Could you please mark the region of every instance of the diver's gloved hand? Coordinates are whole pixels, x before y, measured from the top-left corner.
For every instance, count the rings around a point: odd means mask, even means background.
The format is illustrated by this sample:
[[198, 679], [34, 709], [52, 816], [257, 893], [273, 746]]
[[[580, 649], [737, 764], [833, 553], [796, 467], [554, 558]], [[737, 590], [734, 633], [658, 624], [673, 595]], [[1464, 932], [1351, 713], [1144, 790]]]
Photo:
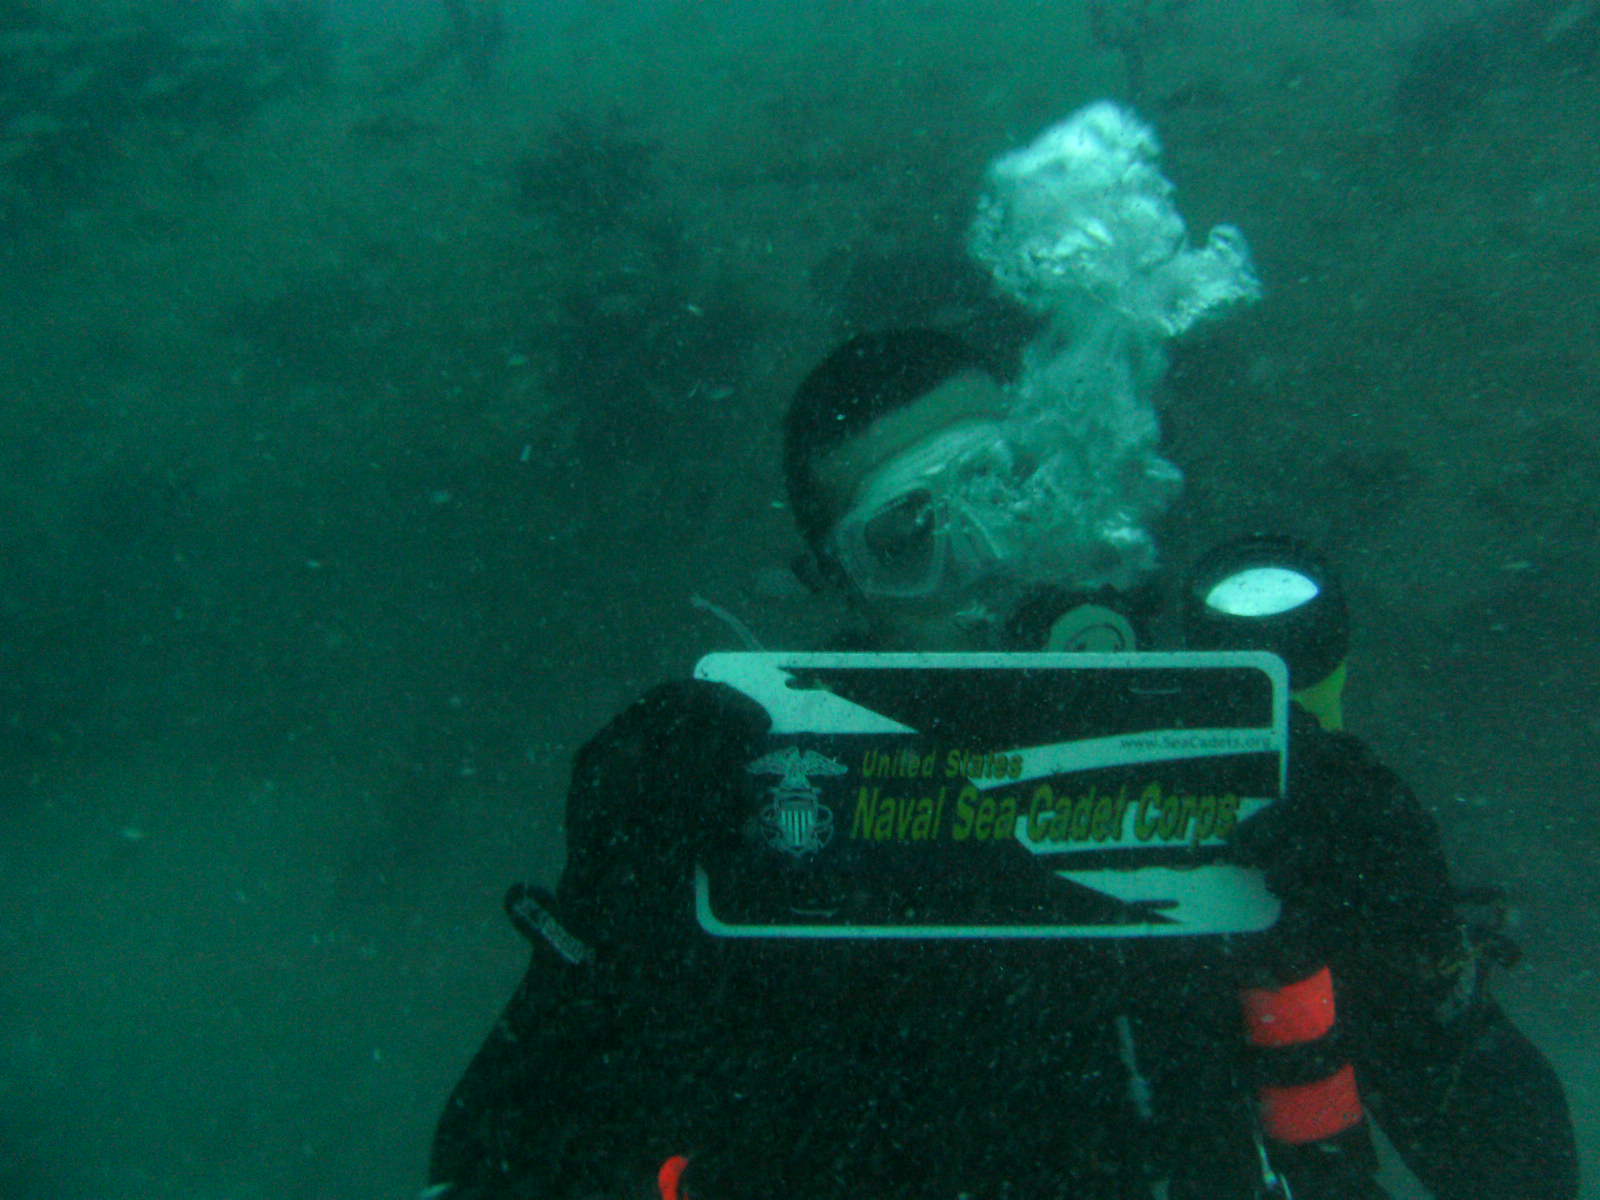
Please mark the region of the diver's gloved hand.
[[1308, 906], [1316, 907], [1339, 877], [1333, 861], [1344, 859], [1348, 848], [1343, 844], [1335, 813], [1338, 808], [1338, 779], [1324, 779], [1322, 771], [1295, 770], [1307, 738], [1313, 735], [1298, 713], [1291, 722], [1290, 755], [1291, 773], [1287, 796], [1238, 825], [1232, 847], [1237, 862], [1262, 870], [1267, 886], [1291, 915]]
[[1237, 861], [1263, 870], [1267, 886], [1284, 906], [1275, 933], [1285, 943], [1313, 953], [1318, 962], [1332, 960], [1340, 977], [1340, 963], [1367, 963], [1399, 954], [1412, 958], [1455, 929], [1449, 883], [1431, 823], [1408, 789], [1353, 736], [1323, 731], [1310, 714], [1291, 706], [1288, 791], [1284, 799], [1238, 826], [1234, 843]]
[[1285, 904], [1280, 931], [1307, 937], [1332, 958], [1355, 964], [1420, 962], [1450, 951], [1460, 940], [1453, 890], [1434, 822], [1402, 781], [1376, 760], [1356, 738], [1323, 731], [1309, 715], [1295, 707], [1291, 712], [1288, 797], [1240, 825], [1233, 840], [1237, 861], [1263, 870], [1268, 888]]
[[1234, 858], [1242, 865], [1260, 869], [1270, 892], [1290, 910], [1313, 904], [1324, 898], [1330, 882], [1326, 856], [1337, 852], [1332, 845], [1337, 836], [1321, 818], [1316, 806], [1290, 797], [1240, 824], [1234, 838]]
[[649, 742], [654, 750], [695, 750], [688, 762], [672, 764], [676, 768], [692, 768], [694, 763], [742, 753], [771, 727], [770, 717], [759, 704], [726, 684], [687, 678], [657, 685], [611, 722], [591, 743], [591, 747], [606, 741], [617, 747], [625, 743]]
[[577, 754], [567, 804], [568, 861], [558, 893], [563, 912], [572, 915], [582, 936], [599, 940], [639, 941], [639, 931], [658, 921], [692, 920], [692, 882], [695, 857], [742, 821], [751, 778], [745, 768], [757, 755], [759, 741], [770, 728], [770, 717], [758, 704], [725, 684], [685, 679], [657, 686], [609, 724]]

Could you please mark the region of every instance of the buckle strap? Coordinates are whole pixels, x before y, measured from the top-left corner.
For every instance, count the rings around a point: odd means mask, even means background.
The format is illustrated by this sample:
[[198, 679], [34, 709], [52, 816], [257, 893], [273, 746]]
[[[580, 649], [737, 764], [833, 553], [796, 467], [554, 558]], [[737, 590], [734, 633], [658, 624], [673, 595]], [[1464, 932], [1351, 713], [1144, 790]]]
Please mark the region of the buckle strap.
[[547, 946], [569, 965], [584, 965], [595, 958], [594, 949], [559, 922], [553, 912], [554, 898], [547, 890], [517, 883], [510, 888], [505, 898], [504, 907], [513, 925], [534, 947]]

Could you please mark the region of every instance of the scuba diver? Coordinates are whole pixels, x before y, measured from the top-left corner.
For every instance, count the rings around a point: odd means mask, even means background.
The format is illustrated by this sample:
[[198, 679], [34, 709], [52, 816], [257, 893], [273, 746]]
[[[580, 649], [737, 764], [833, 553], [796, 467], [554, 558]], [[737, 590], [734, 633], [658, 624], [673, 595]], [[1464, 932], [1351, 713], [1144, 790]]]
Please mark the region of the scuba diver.
[[[786, 416], [783, 461], [788, 500], [818, 574], [846, 597], [860, 621], [821, 684], [787, 671], [776, 699], [708, 672], [651, 690], [577, 753], [567, 805], [568, 859], [555, 894], [518, 885], [506, 907], [534, 949], [528, 973], [447, 1103], [434, 1141], [428, 1195], [461, 1200], [765, 1200], [784, 1194], [816, 1200], [1378, 1199], [1372, 1117], [1439, 1200], [1573, 1200], [1578, 1178], [1571, 1121], [1555, 1073], [1487, 993], [1493, 942], [1462, 918], [1434, 825], [1408, 788], [1339, 727], [1347, 629], [1340, 585], [1315, 553], [1287, 539], [1253, 536], [1217, 549], [1190, 572], [1180, 608], [1190, 655], [1265, 649], [1283, 660], [1283, 795], [1218, 836], [1199, 832], [1199, 797], [1185, 797], [1162, 877], [1195, 879], [1222, 854], [1265, 889], [1270, 921], [1184, 933], [1167, 916], [1015, 867], [1022, 845], [1049, 839], [1041, 817], [888, 805], [816, 804], [827, 755], [767, 770], [810, 712], [866, 711], [842, 673], [858, 662], [912, 672], [909, 694], [874, 691], [876, 729], [904, 729], [914, 707], [957, 729], [981, 719], [1038, 724], [1040, 714], [981, 690], [960, 710], [919, 690], [916, 662], [997, 665], [1032, 651], [1086, 664], [1085, 688], [1142, 645], [1154, 614], [1156, 554], [1147, 526], [1175, 496], [1180, 476], [1158, 453], [1148, 398], [1161, 369], [1160, 341], [1256, 291], [1241, 237], [1225, 228], [1191, 251], [1153, 163], [1154, 139], [1129, 114], [1101, 104], [994, 165], [972, 249], [1006, 291], [1052, 317], [1012, 378], [954, 335], [925, 328], [863, 334], [835, 350], [800, 383]], [[1144, 811], [1103, 798], [1080, 804], [1081, 840], [1112, 844]], [[953, 757], [960, 777], [1017, 776], [1020, 755]], [[934, 769], [887, 753], [861, 767], [890, 784]], [[1107, 733], [1112, 717], [1093, 703], [1046, 716]], [[968, 859], [915, 857], [968, 834], [988, 840]], [[1077, 936], [1036, 936], [1063, 895]]]

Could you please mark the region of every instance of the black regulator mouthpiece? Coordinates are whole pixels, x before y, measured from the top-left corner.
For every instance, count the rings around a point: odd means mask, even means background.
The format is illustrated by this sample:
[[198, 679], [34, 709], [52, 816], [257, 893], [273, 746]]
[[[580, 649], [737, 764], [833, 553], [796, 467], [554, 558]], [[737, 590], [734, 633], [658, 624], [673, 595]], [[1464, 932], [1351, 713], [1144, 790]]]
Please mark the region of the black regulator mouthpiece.
[[1301, 542], [1286, 536], [1256, 534], [1225, 543], [1205, 555], [1192, 571], [1182, 597], [1185, 644], [1196, 650], [1263, 650], [1277, 654], [1288, 665], [1291, 689], [1298, 691], [1323, 681], [1342, 664], [1348, 650], [1348, 612], [1340, 583], [1319, 554]]

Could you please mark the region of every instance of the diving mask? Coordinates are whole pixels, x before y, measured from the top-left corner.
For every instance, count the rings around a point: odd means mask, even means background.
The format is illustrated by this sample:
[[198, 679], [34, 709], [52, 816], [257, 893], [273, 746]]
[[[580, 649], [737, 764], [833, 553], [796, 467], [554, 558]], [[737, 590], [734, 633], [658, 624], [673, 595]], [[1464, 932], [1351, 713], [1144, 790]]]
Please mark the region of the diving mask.
[[999, 423], [979, 422], [953, 428], [911, 447], [885, 464], [858, 490], [856, 502], [835, 526], [828, 547], [846, 576], [864, 596], [881, 599], [918, 600], [953, 594], [998, 572], [1019, 550], [1011, 502], [1019, 483], [1033, 473], [1033, 462], [1010, 442]]

